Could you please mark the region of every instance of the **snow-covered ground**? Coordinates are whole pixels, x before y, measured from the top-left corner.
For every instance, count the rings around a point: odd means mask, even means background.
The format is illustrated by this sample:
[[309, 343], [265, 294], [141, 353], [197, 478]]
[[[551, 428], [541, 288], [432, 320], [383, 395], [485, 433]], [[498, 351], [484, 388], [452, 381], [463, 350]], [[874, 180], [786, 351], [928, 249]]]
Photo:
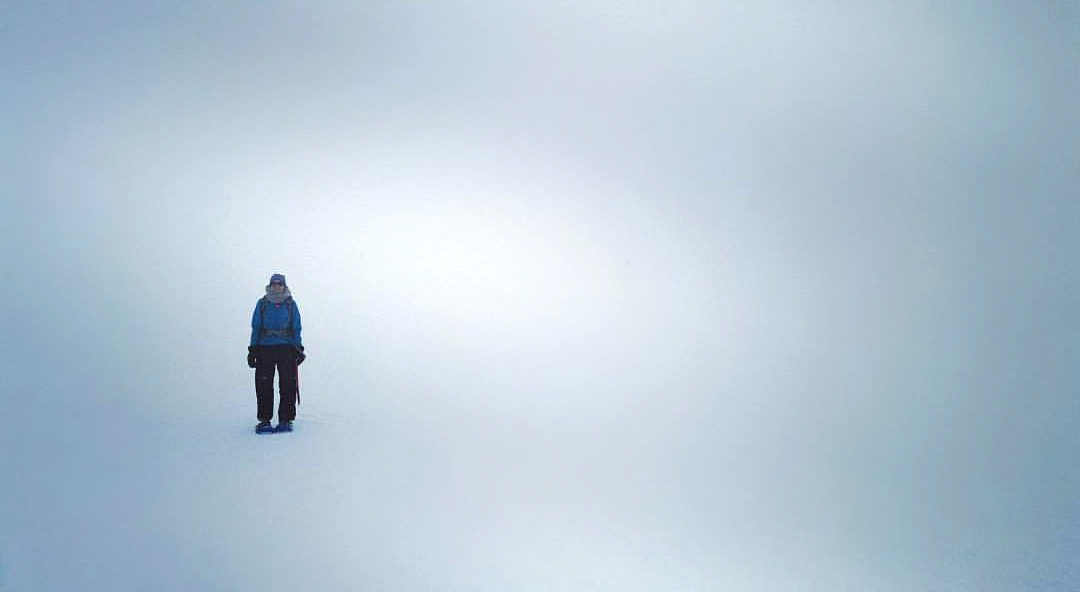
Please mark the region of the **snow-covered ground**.
[[[801, 7], [788, 2], [342, 3], [0, 3], [0, 591], [433, 591], [1016, 592], [1080, 590], [1080, 361], [1077, 41], [1075, 2], [847, 3]], [[302, 404], [293, 434], [255, 436], [253, 376], [245, 363], [251, 310], [271, 273], [285, 272], [302, 311], [308, 359], [301, 368]]]
[[[893, 355], [880, 340], [815, 351], [808, 336], [790, 345], [791, 329], [764, 324], [734, 342], [718, 334], [717, 319], [695, 331], [708, 312], [690, 298], [661, 322], [644, 316], [544, 330], [532, 326], [513, 337], [508, 329], [424, 316], [420, 309], [375, 302], [344, 325], [334, 298], [309, 297], [298, 276], [292, 281], [304, 313], [309, 359], [301, 369], [303, 400], [294, 434], [255, 436], [251, 374], [244, 364], [248, 299], [235, 295], [233, 323], [214, 310], [225, 298], [167, 301], [154, 312], [191, 311], [156, 328], [123, 321], [124, 307], [79, 329], [113, 338], [64, 346], [62, 330], [11, 355], [16, 370], [3, 400], [3, 526], [0, 544], [3, 589], [20, 590], [776, 590], [1070, 590], [1078, 581], [1074, 403], [1058, 399], [1054, 381], [1066, 380], [1057, 360], [997, 370], [971, 364], [953, 350], [915, 368], [880, 358]], [[1049, 388], [1017, 397], [967, 373], [977, 371], [997, 379], [1043, 380]], [[926, 340], [951, 338], [949, 331], [930, 331]], [[59, 320], [87, 319], [70, 311]]]
[[[826, 453], [819, 441], [794, 442], [779, 451], [762, 452], [748, 428], [741, 443], [718, 424], [714, 433], [645, 434], [661, 419], [638, 420], [632, 428], [592, 412], [541, 422], [516, 412], [473, 409], [444, 402], [420, 413], [394, 407], [387, 397], [408, 397], [408, 391], [325, 393], [312, 378], [295, 434], [257, 437], [250, 433], [250, 412], [241, 393], [213, 392], [236, 403], [215, 405], [219, 417], [203, 412], [166, 418], [142, 410], [68, 400], [60, 407], [24, 400], [42, 393], [27, 392], [17, 407], [50, 414], [42, 418], [7, 408], [4, 541], [4, 585], [11, 590], [288, 590], [292, 589], [499, 590], [684, 590], [841, 589], [1067, 590], [1076, 582], [1072, 553], [1076, 529], [1068, 475], [1037, 475], [1046, 483], [1025, 484], [1027, 467], [995, 462], [994, 475], [967, 484], [960, 475], [978, 470], [937, 461], [938, 450], [898, 460], [906, 464], [865, 475], [866, 465], [843, 470], [844, 463], [877, 440], [867, 437]], [[1029, 498], [1017, 490], [1048, 490]], [[930, 447], [924, 442], [907, 442], [907, 448]]]

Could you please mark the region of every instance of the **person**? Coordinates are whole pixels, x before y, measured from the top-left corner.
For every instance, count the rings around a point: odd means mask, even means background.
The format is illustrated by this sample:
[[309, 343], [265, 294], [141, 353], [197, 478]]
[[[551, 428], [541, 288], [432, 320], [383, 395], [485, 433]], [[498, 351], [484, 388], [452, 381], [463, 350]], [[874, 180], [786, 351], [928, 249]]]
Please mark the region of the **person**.
[[[298, 366], [306, 359], [301, 337], [301, 321], [299, 309], [291, 294], [284, 275], [275, 273], [271, 277], [264, 296], [256, 303], [251, 324], [252, 328], [247, 360], [249, 367], [255, 369], [255, 386], [257, 402], [257, 418], [256, 433], [283, 432], [292, 431], [292, 423], [295, 419], [298, 394]], [[274, 408], [274, 384], [275, 368], [279, 377], [280, 402], [278, 408], [278, 424], [275, 428], [271, 426]]]

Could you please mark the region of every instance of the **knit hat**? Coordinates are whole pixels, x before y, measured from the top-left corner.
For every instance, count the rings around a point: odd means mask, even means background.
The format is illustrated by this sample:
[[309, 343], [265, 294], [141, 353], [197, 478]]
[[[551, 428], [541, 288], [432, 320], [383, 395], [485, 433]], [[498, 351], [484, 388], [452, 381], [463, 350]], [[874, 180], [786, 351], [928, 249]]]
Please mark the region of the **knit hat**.
[[286, 285], [286, 279], [284, 275], [276, 273], [271, 276], [269, 284], [270, 283], [272, 284], [276, 282]]

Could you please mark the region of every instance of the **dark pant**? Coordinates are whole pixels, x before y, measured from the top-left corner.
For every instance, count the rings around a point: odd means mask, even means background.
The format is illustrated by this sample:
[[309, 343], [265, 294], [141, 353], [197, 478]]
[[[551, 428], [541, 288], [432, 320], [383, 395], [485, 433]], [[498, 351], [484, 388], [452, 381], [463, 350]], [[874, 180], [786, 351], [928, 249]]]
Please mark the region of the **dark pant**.
[[276, 368], [279, 378], [280, 403], [278, 409], [278, 421], [294, 421], [296, 413], [296, 403], [298, 383], [298, 375], [297, 366], [293, 358], [285, 352], [270, 351], [260, 352], [257, 358], [255, 373], [255, 385], [257, 401], [257, 417], [259, 421], [268, 421], [273, 417], [274, 403], [274, 386], [273, 382]]

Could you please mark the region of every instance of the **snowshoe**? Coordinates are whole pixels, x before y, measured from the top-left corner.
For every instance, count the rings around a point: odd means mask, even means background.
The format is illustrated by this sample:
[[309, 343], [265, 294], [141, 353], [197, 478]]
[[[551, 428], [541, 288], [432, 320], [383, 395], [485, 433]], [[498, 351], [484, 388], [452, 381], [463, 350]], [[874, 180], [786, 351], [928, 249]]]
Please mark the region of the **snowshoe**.
[[276, 428], [275, 427], [275, 432], [289, 432], [293, 431], [292, 421], [280, 421]]
[[273, 433], [274, 429], [272, 425], [269, 421], [263, 421], [258, 423], [255, 427], [255, 434], [262, 434]]

